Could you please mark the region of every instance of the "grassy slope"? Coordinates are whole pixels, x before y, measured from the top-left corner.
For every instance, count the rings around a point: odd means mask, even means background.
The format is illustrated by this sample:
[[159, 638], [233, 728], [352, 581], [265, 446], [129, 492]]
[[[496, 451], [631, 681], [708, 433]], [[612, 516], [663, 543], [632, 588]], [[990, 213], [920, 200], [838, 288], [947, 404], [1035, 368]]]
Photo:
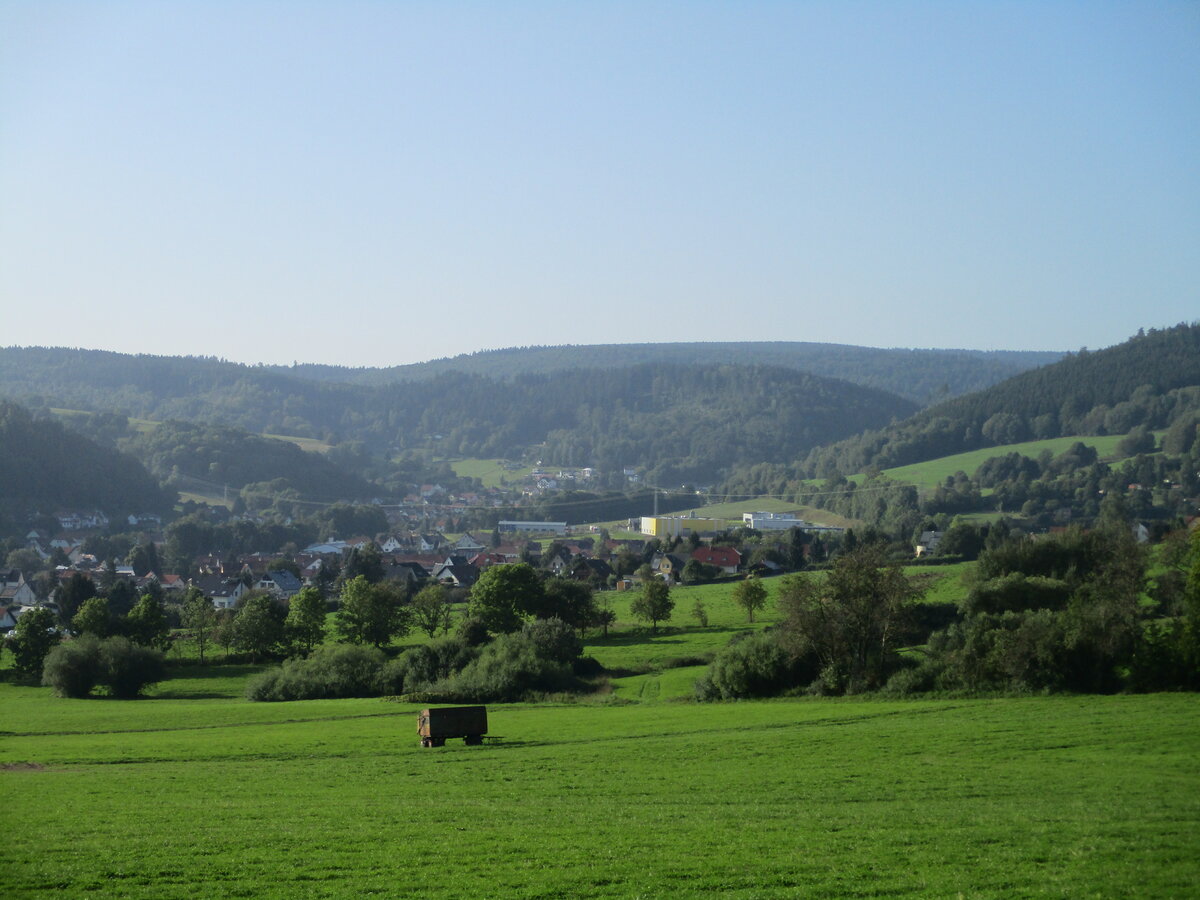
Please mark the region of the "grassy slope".
[[1077, 442], [1095, 448], [1101, 458], [1112, 457], [1124, 435], [1080, 436], [1055, 438], [987, 448], [954, 455], [928, 461], [884, 470], [885, 475], [896, 480], [915, 484], [924, 489], [932, 489], [960, 470], [971, 477], [987, 459], [1015, 452], [1034, 458], [1047, 449], [1056, 455], [1061, 454]]
[[512, 470], [503, 468], [501, 459], [482, 459], [469, 458], [448, 461], [457, 476], [479, 478], [485, 488], [490, 487], [501, 487], [501, 478], [510, 483], [516, 482], [530, 475], [533, 467], [524, 467]]
[[4, 896], [184, 897], [497, 896], [531, 897], [724, 896], [1185, 896], [1200, 878], [1200, 770], [1193, 750], [1200, 740], [1200, 699], [1190, 695], [899, 702], [801, 700], [710, 705], [492, 706], [490, 745], [421, 751], [414, 738], [416, 707], [366, 700], [254, 705], [239, 700], [49, 701], [45, 689], [2, 686], [0, 696], [11, 731], [0, 737], [5, 817], [21, 826], [0, 873]]

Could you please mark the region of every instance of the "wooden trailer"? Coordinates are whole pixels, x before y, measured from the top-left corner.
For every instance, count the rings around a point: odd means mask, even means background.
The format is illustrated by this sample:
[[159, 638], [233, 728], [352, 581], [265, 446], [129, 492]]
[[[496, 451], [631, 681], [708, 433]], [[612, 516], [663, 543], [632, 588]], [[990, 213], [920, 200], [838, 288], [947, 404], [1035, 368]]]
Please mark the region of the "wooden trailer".
[[418, 732], [422, 747], [443, 747], [448, 738], [463, 738], [467, 745], [482, 745], [483, 735], [487, 733], [487, 720], [486, 707], [482, 706], [457, 707], [432, 708], [422, 710], [418, 719]]

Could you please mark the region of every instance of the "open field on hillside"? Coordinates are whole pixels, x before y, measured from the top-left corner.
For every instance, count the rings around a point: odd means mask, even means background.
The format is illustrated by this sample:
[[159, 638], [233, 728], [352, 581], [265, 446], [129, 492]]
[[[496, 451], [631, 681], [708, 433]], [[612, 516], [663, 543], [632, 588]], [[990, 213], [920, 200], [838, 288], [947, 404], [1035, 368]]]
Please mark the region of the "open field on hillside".
[[0, 870], [0, 892], [9, 897], [319, 897], [416, 895], [432, 897], [1131, 896], [1187, 896], [1200, 876], [1200, 698], [1189, 695], [885, 702], [805, 700], [717, 704], [499, 705], [491, 707], [488, 744], [421, 750], [414, 737], [416, 707], [369, 699], [258, 705], [220, 697], [240, 679], [217, 676], [209, 699], [51, 700], [46, 689], [0, 685], [8, 730], [0, 739], [5, 815], [15, 829]]
[[447, 460], [457, 476], [479, 478], [484, 487], [502, 487], [502, 480], [509, 482], [518, 481], [530, 475], [533, 467], [522, 467], [515, 469], [506, 469], [500, 459], [473, 459], [465, 459]]
[[[1103, 436], [1073, 436], [1025, 442], [981, 449], [914, 464], [883, 470], [883, 474], [892, 479], [915, 484], [922, 489], [932, 489], [961, 470], [971, 477], [987, 459], [1015, 452], [1035, 459], [1045, 449], [1056, 455], [1066, 452], [1077, 441], [1094, 448], [1102, 459], [1114, 456], [1117, 444], [1123, 439], [1124, 435]], [[860, 481], [863, 476], [855, 476]]]
[[327, 442], [318, 439], [292, 436], [268, 433], [263, 432], [262, 436], [266, 438], [282, 441], [286, 443], [291, 443], [308, 452], [323, 454], [329, 451], [332, 445]]

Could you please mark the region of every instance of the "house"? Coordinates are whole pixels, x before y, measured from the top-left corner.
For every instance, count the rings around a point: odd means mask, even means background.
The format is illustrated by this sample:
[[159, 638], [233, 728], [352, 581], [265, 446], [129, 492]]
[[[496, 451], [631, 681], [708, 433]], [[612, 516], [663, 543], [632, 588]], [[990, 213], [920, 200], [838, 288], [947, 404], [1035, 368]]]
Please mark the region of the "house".
[[916, 557], [936, 555], [945, 532], [937, 531], [923, 531], [918, 539], [916, 547]]
[[388, 535], [385, 540], [380, 543], [380, 548], [382, 552], [393, 553], [406, 547], [407, 543], [394, 535]]
[[666, 554], [657, 554], [651, 562], [651, 566], [660, 577], [669, 583], [677, 582], [681, 579], [683, 569], [688, 559], [678, 554], [668, 553]]
[[424, 566], [417, 562], [400, 562], [394, 561], [389, 565], [384, 566], [387, 578], [402, 581], [406, 583], [412, 583], [424, 581], [430, 578], [430, 573]]
[[470, 587], [478, 579], [479, 571], [476, 567], [465, 564], [443, 564], [434, 570], [433, 578], [440, 583], [457, 587]]
[[734, 547], [719, 546], [717, 547], [700, 547], [691, 554], [691, 558], [703, 564], [717, 567], [725, 574], [736, 574], [741, 564], [741, 554]]
[[248, 590], [244, 582], [236, 578], [231, 578], [218, 574], [204, 576], [193, 581], [192, 585], [198, 588], [205, 596], [209, 597], [215, 607], [219, 609], [230, 609], [234, 607], [238, 598]]
[[18, 570], [14, 569], [3, 574], [3, 581], [0, 585], [0, 606], [29, 606], [35, 604], [37, 599], [32, 586], [25, 581], [23, 574]]
[[453, 552], [460, 555], [471, 556], [481, 552], [486, 549], [485, 545], [481, 543], [468, 532], [462, 535], [453, 545]]
[[300, 580], [288, 570], [272, 570], [263, 575], [255, 584], [255, 588], [267, 591], [274, 596], [284, 599], [289, 599], [299, 593], [302, 587]]
[[614, 573], [608, 563], [602, 560], [581, 557], [577, 557], [571, 569], [571, 578], [578, 581], [584, 581], [596, 583], [602, 585], [607, 584], [608, 578]]
[[425, 553], [437, 552], [443, 546], [448, 542], [445, 536], [439, 533], [423, 534], [418, 536], [417, 543], [417, 547], [420, 552]]

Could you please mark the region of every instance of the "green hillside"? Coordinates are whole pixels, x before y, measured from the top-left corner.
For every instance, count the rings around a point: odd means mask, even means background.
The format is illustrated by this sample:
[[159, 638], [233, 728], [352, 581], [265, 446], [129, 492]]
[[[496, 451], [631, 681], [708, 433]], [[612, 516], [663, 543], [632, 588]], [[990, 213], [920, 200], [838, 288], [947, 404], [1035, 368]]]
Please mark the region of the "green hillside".
[[1200, 324], [1184, 325], [1142, 333], [1121, 344], [1095, 352], [1083, 351], [1036, 370], [1025, 372], [987, 389], [931, 407], [902, 422], [817, 449], [796, 469], [803, 477], [822, 477], [836, 473], [846, 475], [873, 467], [888, 469], [977, 449], [1067, 435], [1123, 435], [1138, 426], [1158, 431], [1200, 414]]

